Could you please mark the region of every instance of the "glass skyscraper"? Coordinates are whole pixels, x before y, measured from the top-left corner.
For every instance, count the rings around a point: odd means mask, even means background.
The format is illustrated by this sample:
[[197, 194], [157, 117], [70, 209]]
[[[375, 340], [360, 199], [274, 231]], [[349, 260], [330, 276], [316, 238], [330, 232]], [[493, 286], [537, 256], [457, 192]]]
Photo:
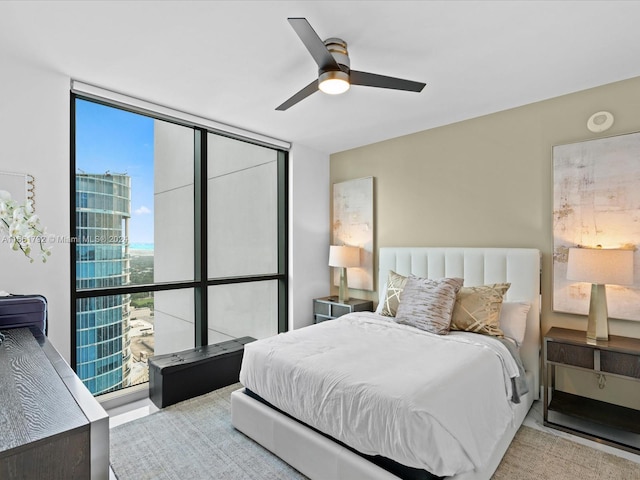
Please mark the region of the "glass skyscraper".
[[[122, 174], [76, 174], [76, 289], [124, 286], [130, 284], [130, 270], [128, 232], [131, 213], [131, 193], [130, 176]], [[77, 299], [76, 354], [77, 374], [90, 391], [96, 395], [116, 390], [130, 385], [131, 358], [130, 339], [130, 294], [113, 295]]]

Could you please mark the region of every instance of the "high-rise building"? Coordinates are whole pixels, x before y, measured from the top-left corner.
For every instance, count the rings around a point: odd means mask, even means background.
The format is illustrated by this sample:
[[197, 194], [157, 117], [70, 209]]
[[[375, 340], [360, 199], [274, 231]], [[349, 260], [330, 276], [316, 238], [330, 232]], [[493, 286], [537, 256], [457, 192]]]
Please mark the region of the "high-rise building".
[[[130, 176], [122, 174], [107, 174], [76, 173], [76, 275], [77, 289], [124, 286], [130, 283], [130, 267], [128, 234], [131, 211], [131, 195]], [[76, 356], [77, 374], [92, 393], [96, 395], [119, 389], [130, 385], [131, 355], [129, 332], [130, 328], [130, 294], [113, 295], [77, 299]]]

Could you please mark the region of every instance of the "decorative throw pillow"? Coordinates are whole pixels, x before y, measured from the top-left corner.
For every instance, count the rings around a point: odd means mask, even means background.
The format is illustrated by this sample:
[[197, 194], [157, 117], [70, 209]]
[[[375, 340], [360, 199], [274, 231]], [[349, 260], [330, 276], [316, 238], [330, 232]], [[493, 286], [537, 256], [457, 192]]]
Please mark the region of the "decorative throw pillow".
[[398, 274], [391, 270], [389, 272], [386, 289], [386, 294], [384, 298], [382, 308], [380, 312], [381, 315], [385, 316], [396, 317], [396, 311], [400, 302], [400, 296], [405, 286], [407, 279], [407, 277]]
[[442, 335], [448, 333], [457, 293], [462, 286], [464, 280], [460, 278], [452, 278], [430, 279], [417, 277], [410, 275], [407, 279], [402, 293], [402, 297], [396, 312], [396, 322], [408, 325], [433, 333]]
[[490, 285], [471, 287], [462, 287], [458, 293], [453, 312], [451, 326], [451, 330], [459, 330], [477, 333], [499, 337], [503, 337], [503, 332], [500, 328], [499, 322], [504, 293], [510, 288], [510, 283], [498, 283]]
[[526, 328], [527, 315], [531, 307], [530, 303], [508, 302], [503, 302], [501, 311], [499, 323], [505, 337], [511, 338], [515, 341], [517, 346], [521, 345], [524, 339]]

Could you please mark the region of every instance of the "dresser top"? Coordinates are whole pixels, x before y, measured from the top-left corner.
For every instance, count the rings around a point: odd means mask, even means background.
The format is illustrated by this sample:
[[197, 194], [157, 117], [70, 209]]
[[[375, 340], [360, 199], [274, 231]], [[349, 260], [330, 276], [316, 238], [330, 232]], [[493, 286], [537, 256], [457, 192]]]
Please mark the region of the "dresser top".
[[0, 433], [0, 458], [5, 451], [72, 429], [88, 425], [88, 421], [42, 348], [28, 328], [4, 330], [5, 340], [0, 346]]

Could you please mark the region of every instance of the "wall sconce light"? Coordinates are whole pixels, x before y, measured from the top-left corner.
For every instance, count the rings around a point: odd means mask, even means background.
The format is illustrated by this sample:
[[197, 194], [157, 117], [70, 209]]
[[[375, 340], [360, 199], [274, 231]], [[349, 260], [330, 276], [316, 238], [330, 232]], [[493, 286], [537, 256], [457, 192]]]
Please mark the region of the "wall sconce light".
[[633, 284], [633, 250], [591, 248], [570, 248], [568, 258], [567, 279], [576, 281], [592, 283], [588, 318], [587, 339], [592, 340], [608, 340], [608, 315], [605, 284], [618, 285], [626, 285]]
[[346, 269], [350, 267], [356, 267], [360, 265], [360, 248], [351, 246], [330, 246], [329, 259], [329, 266], [340, 268], [339, 298], [339, 302], [343, 303], [349, 300], [348, 284], [347, 279], [347, 273]]

